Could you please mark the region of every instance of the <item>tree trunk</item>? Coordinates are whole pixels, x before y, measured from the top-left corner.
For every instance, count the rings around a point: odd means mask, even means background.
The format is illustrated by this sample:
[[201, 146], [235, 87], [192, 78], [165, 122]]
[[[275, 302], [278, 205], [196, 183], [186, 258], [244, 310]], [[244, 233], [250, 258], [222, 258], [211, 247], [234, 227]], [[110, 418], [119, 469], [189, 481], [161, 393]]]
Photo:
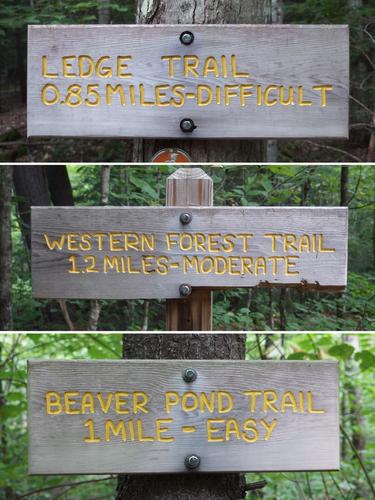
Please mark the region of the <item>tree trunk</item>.
[[[272, 9], [271, 14], [272, 20], [272, 24], [283, 24], [283, 0], [271, 0], [271, 5]], [[275, 139], [271, 139], [267, 141], [267, 162], [274, 163], [278, 162], [278, 141]]]
[[[199, 2], [195, 0], [151, 0], [147, 1], [137, 0], [137, 23], [142, 24], [247, 24], [267, 24], [271, 22], [271, 0], [203, 0]], [[185, 140], [173, 139], [167, 140], [136, 140], [134, 146], [133, 161], [150, 161], [155, 152], [166, 147], [180, 147], [188, 153], [194, 162], [253, 162], [266, 160], [266, 141], [234, 140]]]
[[[362, 461], [365, 459], [364, 454], [366, 446], [365, 419], [363, 415], [363, 400], [362, 391], [356, 380], [355, 375], [359, 370], [358, 363], [353, 359], [349, 359], [345, 361], [345, 371], [347, 379], [346, 388], [348, 396], [347, 400], [348, 402], [348, 410], [350, 417], [349, 431], [353, 445]], [[353, 346], [357, 353], [360, 349], [359, 340], [360, 340], [359, 335], [351, 335], [343, 335], [343, 342], [347, 343]], [[359, 498], [366, 498], [366, 492], [361, 480], [357, 480], [356, 489]]]
[[[349, 166], [341, 166], [340, 189], [340, 207], [344, 207], [348, 206], [349, 202]], [[339, 319], [343, 320], [345, 315], [345, 304], [338, 303], [336, 308], [337, 316]], [[346, 296], [344, 291], [341, 295], [342, 299]]]
[[30, 233], [31, 219], [30, 206], [49, 206], [51, 202], [46, 174], [44, 167], [40, 165], [32, 165], [28, 166], [22, 165], [15, 165], [13, 168], [13, 176], [15, 193], [17, 198], [17, 208], [20, 221], [20, 226], [23, 237], [27, 247], [30, 251], [31, 244]]
[[11, 206], [12, 184], [12, 166], [0, 166], [0, 330], [12, 330], [12, 311], [11, 278], [11, 260], [12, 256], [11, 251]]
[[349, 183], [349, 167], [347, 166], [342, 166], [341, 169], [341, 173], [340, 194], [340, 206], [344, 207], [348, 206], [349, 200], [349, 191], [348, 187]]
[[66, 167], [59, 165], [54, 166], [32, 165], [15, 165], [13, 168], [13, 177], [15, 192], [17, 199], [17, 207], [21, 225], [21, 230], [28, 249], [30, 250], [30, 233], [31, 215], [30, 210], [31, 206], [48, 206], [52, 204], [59, 206], [69, 206], [74, 205], [72, 189]]
[[[118, 483], [117, 500], [237, 500], [245, 497], [245, 483], [243, 474], [184, 474], [166, 475], [142, 475], [120, 476]], [[129, 359], [244, 359], [245, 351], [244, 335], [198, 334], [179, 334], [156, 335], [152, 334], [145, 335], [135, 334], [124, 335], [123, 350], [123, 357]]]
[[98, 24], [109, 24], [111, 21], [111, 11], [109, 6], [111, 2], [111, 0], [99, 0], [98, 19]]
[[[24, 240], [26, 248], [30, 251], [31, 247], [31, 206], [48, 206], [52, 204], [62, 206], [69, 206], [74, 204], [73, 194], [66, 166], [20, 165], [15, 165], [13, 168], [13, 176], [14, 188], [17, 199], [17, 208], [19, 217], [20, 227]], [[59, 305], [64, 319], [67, 325], [70, 330], [75, 329], [70, 319], [66, 301], [64, 300], [59, 300]]]
[[[107, 165], [101, 167], [101, 194], [100, 199], [101, 205], [105, 206], [109, 203], [110, 178], [111, 166]], [[101, 311], [101, 303], [99, 299], [90, 300], [89, 318], [88, 325], [88, 330], [92, 331], [96, 331], [97, 329]]]
[[73, 206], [74, 202], [73, 193], [69, 178], [68, 172], [66, 166], [58, 165], [49, 166], [46, 167], [46, 173], [50, 195], [51, 201], [53, 205], [58, 206]]

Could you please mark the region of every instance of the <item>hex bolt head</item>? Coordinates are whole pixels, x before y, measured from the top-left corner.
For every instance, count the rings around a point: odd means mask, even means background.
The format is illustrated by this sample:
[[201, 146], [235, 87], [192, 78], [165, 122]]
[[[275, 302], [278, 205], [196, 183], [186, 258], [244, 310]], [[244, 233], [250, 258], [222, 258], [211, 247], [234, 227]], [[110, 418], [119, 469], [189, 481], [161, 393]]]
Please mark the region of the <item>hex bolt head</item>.
[[185, 31], [181, 33], [179, 39], [180, 37], [180, 42], [185, 45], [190, 45], [192, 44], [194, 40], [194, 36], [192, 32], [188, 31]]
[[198, 375], [196, 370], [193, 368], [185, 368], [182, 373], [182, 377], [185, 382], [190, 383], [194, 382], [197, 378]]
[[200, 461], [201, 463], [200, 457], [196, 455], [189, 455], [185, 457], [185, 467], [190, 470], [192, 470], [198, 468], [200, 465]]
[[180, 296], [182, 297], [186, 297], [191, 294], [192, 290], [191, 286], [188, 284], [181, 284], [179, 288]]
[[181, 224], [185, 225], [189, 224], [192, 220], [192, 214], [190, 213], [181, 213], [180, 216], [180, 220]]
[[181, 130], [186, 133], [192, 133], [196, 127], [193, 120], [189, 118], [185, 118], [181, 120], [180, 125]]

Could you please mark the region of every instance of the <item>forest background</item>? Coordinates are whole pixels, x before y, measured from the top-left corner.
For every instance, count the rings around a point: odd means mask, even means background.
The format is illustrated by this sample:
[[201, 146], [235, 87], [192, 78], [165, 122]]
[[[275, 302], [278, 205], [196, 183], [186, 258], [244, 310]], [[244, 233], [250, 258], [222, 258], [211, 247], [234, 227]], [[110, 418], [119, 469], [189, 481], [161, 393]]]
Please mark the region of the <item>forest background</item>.
[[[0, 162], [44, 162], [48, 161], [132, 162], [138, 154], [136, 142], [131, 140], [42, 138], [26, 139], [26, 104], [27, 24], [124, 24], [135, 23], [142, 4], [141, 0], [63, 0], [1, 0], [0, 5]], [[245, 147], [234, 149], [236, 158], [231, 161], [308, 162], [370, 162], [375, 160], [375, 3], [371, 0], [264, 0], [259, 8], [263, 10], [262, 19], [270, 23], [299, 24], [349, 24], [350, 31], [350, 135], [348, 140], [299, 140], [269, 141], [263, 150], [262, 157], [252, 157], [251, 150]], [[235, 8], [225, 14], [228, 22], [244, 22], [244, 14], [238, 21]], [[147, 3], [147, 7], [158, 4], [159, 11], [167, 8], [166, 0]], [[241, 9], [251, 11], [253, 2], [238, 0]], [[181, 2], [181, 19], [184, 12], [193, 9], [193, 3]], [[155, 15], [150, 11], [143, 22], [154, 22]], [[225, 2], [217, 7], [215, 1], [210, 10], [225, 10]], [[151, 161], [147, 153], [141, 161]], [[214, 160], [224, 161], [222, 158], [210, 158]], [[168, 23], [168, 11], [164, 17]], [[205, 6], [210, 4], [209, 0], [205, 0]]]
[[[214, 181], [214, 206], [349, 206], [349, 262], [348, 285], [346, 292], [340, 294], [288, 288], [237, 288], [214, 292], [213, 330], [257, 331], [261, 330], [362, 331], [375, 330], [375, 168], [369, 165], [339, 166], [224, 166], [214, 165], [203, 168]], [[11, 245], [4, 244], [0, 261], [0, 270], [3, 282], [0, 312], [0, 330], [89, 330], [94, 331], [165, 330], [166, 300], [37, 300], [32, 298], [30, 266], [30, 206], [57, 205], [97, 206], [101, 205], [124, 206], [165, 206], [165, 190], [167, 177], [178, 168], [172, 165], [138, 166], [21, 166], [1, 166], [0, 187], [2, 203], [0, 207], [1, 232], [0, 240], [5, 242], [7, 234], [11, 235]]]

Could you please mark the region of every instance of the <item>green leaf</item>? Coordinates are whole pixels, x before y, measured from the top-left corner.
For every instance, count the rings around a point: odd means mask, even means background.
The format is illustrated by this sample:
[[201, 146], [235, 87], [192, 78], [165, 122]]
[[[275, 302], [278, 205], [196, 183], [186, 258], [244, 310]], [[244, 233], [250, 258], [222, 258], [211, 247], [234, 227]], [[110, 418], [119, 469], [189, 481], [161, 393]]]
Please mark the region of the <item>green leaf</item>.
[[296, 173], [295, 168], [294, 166], [284, 165], [280, 165], [282, 166], [269, 166], [268, 169], [273, 173], [280, 175], [284, 175], [289, 177], [293, 177]]
[[307, 353], [304, 351], [298, 351], [300, 352], [295, 352], [291, 354], [286, 358], [289, 360], [301, 360], [307, 358], [308, 358], [308, 353]]
[[24, 401], [25, 397], [25, 395], [21, 392], [8, 392], [10, 393], [6, 394], [6, 400], [11, 402], [20, 401]]
[[345, 344], [334, 345], [336, 346], [331, 347], [328, 351], [329, 354], [334, 357], [341, 360], [345, 360], [351, 357], [354, 351], [355, 350], [353, 346], [343, 343]]
[[364, 351], [358, 352], [354, 356], [356, 360], [360, 362], [360, 370], [363, 371], [369, 369], [370, 367], [374, 367], [375, 369], [375, 355], [371, 353], [371, 352], [367, 350], [362, 350]]

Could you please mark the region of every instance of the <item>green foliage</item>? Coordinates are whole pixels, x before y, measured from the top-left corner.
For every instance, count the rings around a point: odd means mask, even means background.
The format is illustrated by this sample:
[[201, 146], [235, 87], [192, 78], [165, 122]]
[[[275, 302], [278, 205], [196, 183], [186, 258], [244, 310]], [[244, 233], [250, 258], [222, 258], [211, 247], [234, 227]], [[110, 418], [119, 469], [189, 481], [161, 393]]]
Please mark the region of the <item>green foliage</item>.
[[[347, 335], [331, 334], [307, 334], [283, 335], [275, 334], [259, 336], [257, 342], [254, 335], [248, 335], [247, 348], [249, 359], [258, 359], [260, 355], [269, 359], [339, 359], [339, 365], [341, 426], [345, 431], [352, 443], [362, 443], [363, 449], [359, 450], [372, 483], [375, 481], [375, 442], [373, 400], [375, 394], [374, 379], [375, 369], [374, 358], [375, 336], [368, 334]], [[265, 478], [268, 484], [262, 491], [262, 498], [282, 499], [301, 498], [309, 499], [340, 498], [363, 500], [372, 497], [372, 492], [356, 457], [349, 444], [341, 435], [341, 468], [340, 472], [308, 473], [289, 473], [247, 474], [247, 482], [251, 483]], [[247, 496], [247, 500], [259, 498], [255, 493]], [[368, 360], [368, 364], [361, 364], [362, 359]]]

